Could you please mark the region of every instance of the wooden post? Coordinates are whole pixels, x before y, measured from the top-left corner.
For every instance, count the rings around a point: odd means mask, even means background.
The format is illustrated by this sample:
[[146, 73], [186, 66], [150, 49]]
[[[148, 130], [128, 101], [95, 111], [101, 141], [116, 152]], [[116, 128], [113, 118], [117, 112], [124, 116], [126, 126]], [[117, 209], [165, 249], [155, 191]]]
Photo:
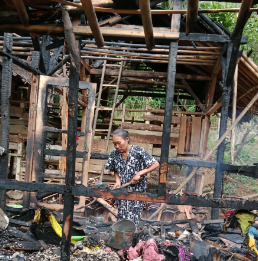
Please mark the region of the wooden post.
[[152, 19], [151, 14], [150, 5], [150, 1], [148, 0], [139, 0], [139, 2], [141, 13], [142, 22], [144, 30], [145, 36], [146, 45], [148, 49], [148, 50], [152, 50], [155, 46], [153, 31]]
[[[16, 161], [16, 180], [20, 181], [18, 180], [20, 180], [19, 174], [21, 171], [21, 156], [17, 156]], [[23, 144], [24, 143], [18, 143], [18, 147], [17, 154], [20, 155], [22, 154]]]
[[[238, 71], [238, 65], [237, 63], [234, 76], [233, 89], [233, 96], [232, 113], [232, 122], [234, 122], [236, 118], [236, 114], [237, 98], [237, 89]], [[235, 128], [233, 128], [231, 134], [231, 164], [234, 164], [234, 160], [235, 146]]]
[[78, 101], [79, 80], [80, 64], [80, 59], [78, 46], [76, 42], [75, 36], [73, 32], [73, 27], [69, 15], [68, 11], [63, 9], [62, 11], [64, 28], [65, 28], [65, 34], [71, 56], [69, 83], [68, 113], [68, 142], [67, 151], [66, 170], [65, 185], [64, 202], [63, 225], [62, 234], [61, 257], [61, 261], [68, 261], [70, 258], [70, 252], [71, 230], [73, 217], [74, 201], [74, 197], [72, 194], [72, 188], [75, 182], [75, 170], [76, 148], [77, 121]]
[[[8, 176], [8, 170], [9, 148], [9, 140], [10, 118], [10, 105], [9, 100], [11, 96], [12, 74], [12, 59], [7, 57], [3, 57], [2, 66], [2, 70], [1, 103], [1, 135], [0, 146], [4, 148], [5, 150], [4, 154], [0, 158], [0, 180], [5, 180]], [[12, 53], [13, 39], [13, 35], [9, 33], [4, 33], [4, 43], [3, 50], [8, 53]], [[0, 190], [0, 207], [4, 212], [6, 201], [6, 190]]]
[[[33, 75], [32, 78], [32, 82], [30, 90], [30, 102], [29, 111], [28, 132], [27, 138], [26, 155], [25, 181], [27, 182], [31, 182], [32, 180], [33, 162], [33, 157], [35, 156], [34, 152], [35, 136], [36, 127], [37, 109], [38, 100], [39, 80], [39, 76], [37, 75]], [[35, 69], [39, 69], [40, 59], [40, 52], [34, 51], [32, 55], [32, 65]], [[29, 207], [30, 203], [30, 193], [26, 192], [24, 192], [23, 201], [24, 206]]]
[[196, 23], [197, 19], [198, 11], [199, 0], [188, 0], [187, 3], [187, 9], [186, 26], [186, 35], [188, 35], [194, 27]]
[[[227, 58], [224, 60], [222, 60], [223, 82], [223, 86], [224, 94], [222, 98], [221, 118], [220, 125], [219, 138], [223, 137], [227, 131], [228, 108], [230, 100], [230, 95], [231, 85], [233, 81], [238, 54], [240, 45], [240, 39], [242, 35], [242, 30], [237, 37], [232, 41], [228, 43]], [[224, 161], [225, 141], [224, 139], [219, 146], [217, 152], [217, 164], [215, 174], [214, 192], [213, 197], [218, 199], [221, 195], [222, 191], [222, 183], [224, 176], [224, 172], [221, 165]], [[219, 208], [213, 208], [211, 214], [212, 219], [217, 219], [219, 214]]]
[[[167, 165], [169, 153], [169, 143], [170, 139], [172, 118], [172, 113], [174, 96], [176, 73], [176, 64], [178, 45], [178, 41], [170, 42], [170, 47], [168, 67], [167, 75], [166, 96], [165, 107], [163, 128], [162, 139], [161, 153], [159, 175], [158, 196], [165, 196], [166, 192], [166, 179], [168, 167]], [[175, 32], [179, 32], [180, 26], [181, 15], [177, 14], [172, 16], [171, 27], [171, 31]], [[182, 0], [175, 0], [173, 3], [173, 10], [182, 9]]]
[[122, 120], [121, 127], [122, 129], [125, 122], [126, 106], [125, 102], [123, 105], [122, 112]]

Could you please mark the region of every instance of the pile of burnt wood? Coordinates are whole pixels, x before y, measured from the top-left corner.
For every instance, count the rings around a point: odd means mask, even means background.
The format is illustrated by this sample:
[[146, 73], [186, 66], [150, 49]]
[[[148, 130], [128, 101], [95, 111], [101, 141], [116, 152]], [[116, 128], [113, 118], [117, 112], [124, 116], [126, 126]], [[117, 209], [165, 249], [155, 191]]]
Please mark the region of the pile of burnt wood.
[[[126, 260], [144, 261], [173, 260], [183, 261], [198, 260], [206, 261], [211, 260], [258, 260], [255, 240], [258, 235], [256, 228], [256, 214], [251, 212], [230, 210], [224, 213], [224, 218], [217, 220], [198, 220], [193, 218], [168, 222], [143, 219], [137, 229], [131, 220], [124, 223], [109, 221], [105, 223], [103, 217], [74, 217], [72, 232], [71, 260], [111, 260], [115, 261]], [[62, 212], [51, 212], [44, 208], [36, 209], [17, 209], [9, 206], [6, 212], [0, 211], [0, 260], [60, 260], [61, 250], [60, 251], [62, 224]]]

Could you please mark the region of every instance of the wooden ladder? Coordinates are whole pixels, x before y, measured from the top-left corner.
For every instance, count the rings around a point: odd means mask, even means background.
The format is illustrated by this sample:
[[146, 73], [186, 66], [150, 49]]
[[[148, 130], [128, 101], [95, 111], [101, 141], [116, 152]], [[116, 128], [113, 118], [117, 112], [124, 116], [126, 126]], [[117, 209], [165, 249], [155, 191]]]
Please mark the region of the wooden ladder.
[[[122, 73], [124, 66], [124, 61], [121, 61], [118, 77], [113, 80], [108, 84], [104, 84], [105, 73], [106, 69], [106, 65], [107, 60], [105, 60], [104, 63], [102, 70], [102, 73], [100, 85], [98, 96], [97, 104], [95, 114], [93, 126], [92, 145], [93, 145], [94, 136], [95, 136], [98, 114], [101, 109], [105, 110], [107, 109], [106, 107], [102, 108], [100, 107], [100, 103], [101, 97], [103, 90], [109, 87], [116, 87], [113, 102], [113, 106], [109, 109], [111, 110], [111, 114], [108, 131], [107, 136], [104, 153], [108, 152], [109, 141], [111, 134], [112, 124], [113, 122], [117, 99]], [[102, 183], [103, 177], [105, 164], [103, 161], [101, 171], [100, 180]], [[113, 83], [117, 80], [116, 84]], [[115, 63], [114, 66], [118, 66]]]

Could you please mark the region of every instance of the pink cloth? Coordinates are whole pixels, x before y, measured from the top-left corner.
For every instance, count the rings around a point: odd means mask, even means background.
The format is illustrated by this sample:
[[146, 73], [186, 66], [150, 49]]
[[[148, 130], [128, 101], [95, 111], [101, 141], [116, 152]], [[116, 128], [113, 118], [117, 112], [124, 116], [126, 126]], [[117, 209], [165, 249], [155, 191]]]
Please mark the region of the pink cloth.
[[117, 252], [118, 256], [119, 256], [124, 260], [125, 259], [124, 256], [124, 251], [126, 250], [120, 250], [118, 251]]
[[165, 256], [157, 253], [158, 249], [156, 243], [157, 242], [153, 239], [149, 239], [148, 241], [142, 241], [138, 243], [135, 247], [135, 248], [130, 247], [128, 251], [127, 252], [127, 258], [130, 260], [132, 260], [136, 258], [140, 255], [141, 249], [142, 251], [143, 257], [143, 261], [150, 261], [154, 260], [156, 261], [160, 261], [165, 259]]
[[157, 253], [158, 250], [155, 239], [154, 241], [152, 238], [145, 242], [145, 243], [143, 247], [143, 261], [150, 261], [154, 260], [157, 261], [161, 261], [165, 259], [165, 256]]
[[108, 253], [112, 252], [112, 249], [108, 247], [103, 250]]

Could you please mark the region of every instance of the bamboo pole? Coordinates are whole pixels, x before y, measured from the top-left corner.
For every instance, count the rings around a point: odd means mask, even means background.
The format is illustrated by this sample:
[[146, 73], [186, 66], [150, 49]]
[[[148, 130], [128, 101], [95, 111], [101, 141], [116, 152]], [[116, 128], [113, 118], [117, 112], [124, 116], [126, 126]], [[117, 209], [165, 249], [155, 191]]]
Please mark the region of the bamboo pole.
[[[255, 102], [257, 101], [258, 97], [258, 93], [257, 93], [246, 107], [241, 113], [230, 127], [221, 137], [212, 148], [205, 156], [202, 160], [207, 160], [218, 147], [221, 143], [226, 137], [230, 132], [242, 118]], [[182, 183], [174, 192], [174, 194], [176, 194], [181, 191], [181, 190], [187, 183], [195, 174], [198, 169], [198, 167], [194, 167], [193, 171], [191, 173]]]

